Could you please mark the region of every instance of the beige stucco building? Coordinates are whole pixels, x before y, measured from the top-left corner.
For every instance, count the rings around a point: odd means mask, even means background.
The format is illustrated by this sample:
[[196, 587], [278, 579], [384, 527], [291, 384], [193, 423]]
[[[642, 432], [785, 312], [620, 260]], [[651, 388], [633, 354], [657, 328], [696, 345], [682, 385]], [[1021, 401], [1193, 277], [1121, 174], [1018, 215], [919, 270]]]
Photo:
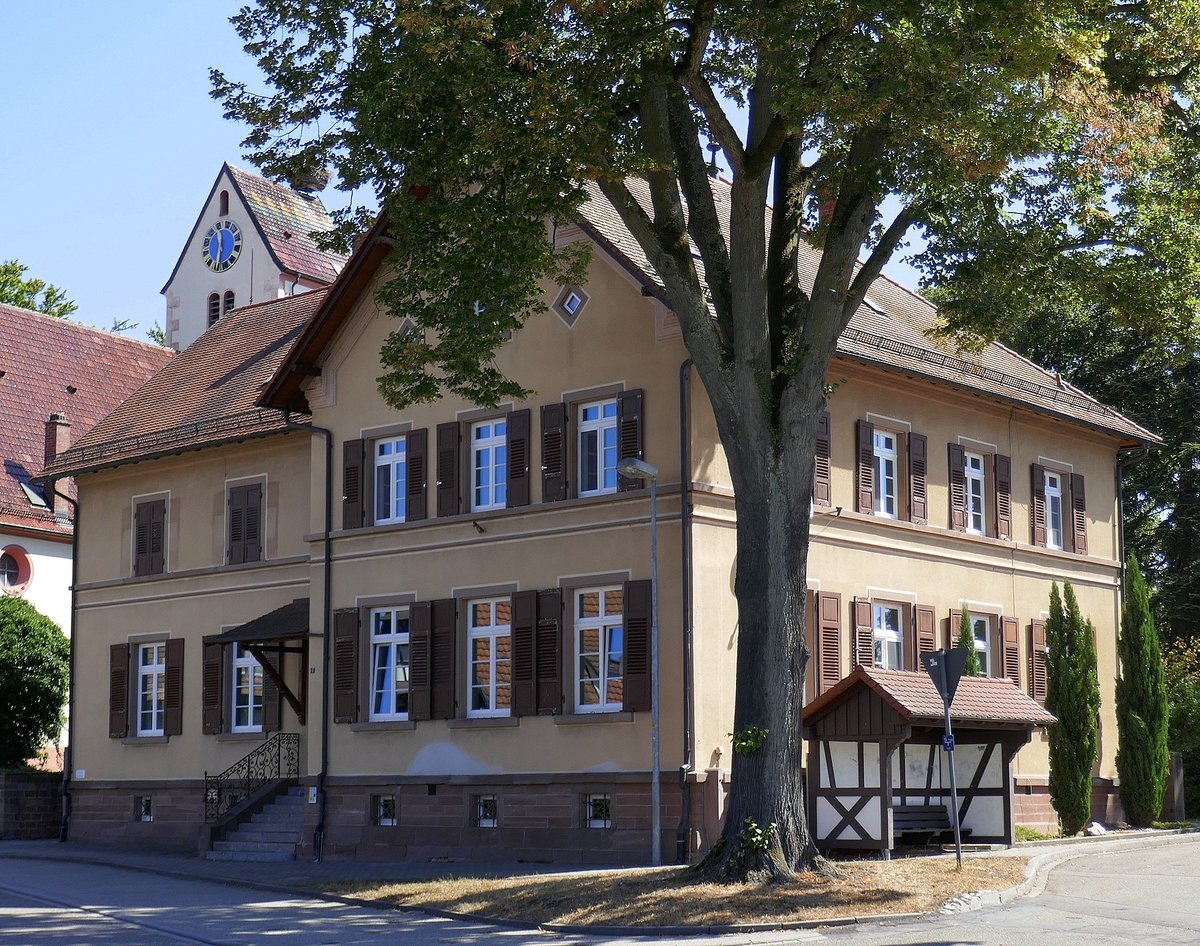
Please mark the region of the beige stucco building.
[[[187, 847], [205, 837], [205, 803], [219, 808], [216, 784], [203, 782], [282, 733], [295, 733], [296, 777], [308, 790], [298, 849], [345, 856], [455, 857], [641, 863], [649, 859], [649, 490], [616, 475], [616, 459], [636, 454], [657, 467], [662, 694], [663, 848], [667, 860], [703, 849], [718, 831], [728, 776], [737, 630], [733, 491], [710, 409], [654, 275], [603, 200], [594, 196], [577, 226], [558, 230], [558, 240], [590, 240], [594, 251], [584, 286], [546, 286], [546, 308], [499, 351], [497, 365], [536, 394], [492, 411], [451, 398], [397, 412], [376, 390], [381, 343], [397, 325], [372, 298], [388, 247], [372, 232], [330, 289], [251, 307], [222, 319], [134, 397], [58, 460], [49, 472], [75, 475], [81, 499], [71, 774], [71, 837]], [[1043, 699], [1042, 630], [1052, 580], [1070, 580], [1097, 630], [1103, 703], [1096, 804], [1112, 808], [1116, 745], [1113, 693], [1121, 573], [1116, 464], [1124, 452], [1154, 441], [1154, 435], [998, 345], [967, 355], [931, 343], [932, 306], [881, 279], [841, 340], [820, 438], [810, 565], [812, 695], [828, 689], [860, 662], [914, 670], [921, 652], [944, 645], [967, 610], [988, 671]], [[1046, 741], [1036, 736], [1014, 764], [1017, 821], [1048, 822]]]

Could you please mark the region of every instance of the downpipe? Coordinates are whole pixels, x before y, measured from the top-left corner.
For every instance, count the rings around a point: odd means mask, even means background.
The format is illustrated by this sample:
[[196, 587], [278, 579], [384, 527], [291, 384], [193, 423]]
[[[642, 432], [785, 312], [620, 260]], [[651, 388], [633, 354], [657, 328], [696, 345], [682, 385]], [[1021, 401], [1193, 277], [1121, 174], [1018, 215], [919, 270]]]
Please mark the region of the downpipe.
[[71, 627], [69, 642], [68, 675], [68, 699], [67, 744], [63, 759], [62, 809], [59, 838], [60, 844], [68, 840], [72, 813], [71, 794], [72, 788], [74, 735], [76, 714], [73, 707], [75, 692], [76, 664], [77, 596], [79, 558], [78, 549], [79, 525], [79, 503], [74, 499], [58, 491], [54, 483], [49, 486], [54, 495], [70, 503], [72, 510], [72, 530]]
[[681, 795], [681, 813], [676, 835], [676, 863], [686, 864], [688, 859], [687, 835], [691, 817], [691, 796], [688, 779], [694, 768], [693, 685], [693, 614], [691, 501], [690, 478], [690, 376], [693, 360], [689, 357], [680, 365], [679, 380], [681, 565], [683, 673], [683, 760], [679, 770], [679, 783]]

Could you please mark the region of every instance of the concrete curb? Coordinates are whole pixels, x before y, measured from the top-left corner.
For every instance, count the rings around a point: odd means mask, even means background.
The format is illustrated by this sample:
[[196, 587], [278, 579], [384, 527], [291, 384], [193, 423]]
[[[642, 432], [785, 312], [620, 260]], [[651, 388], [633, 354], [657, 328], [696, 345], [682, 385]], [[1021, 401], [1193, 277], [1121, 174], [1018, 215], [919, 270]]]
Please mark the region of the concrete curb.
[[[939, 915], [935, 913], [871, 914], [786, 922], [690, 926], [635, 927], [615, 925], [546, 924], [393, 903], [325, 892], [307, 887], [273, 884], [237, 878], [222, 878], [157, 865], [124, 863], [84, 854], [51, 855], [34, 851], [5, 852], [0, 846], [0, 860], [64, 861], [255, 890], [399, 913], [410, 913], [488, 926], [571, 935], [620, 936], [629, 938], [662, 939], [857, 926], [875, 923], [919, 920]], [[1023, 882], [1003, 891], [982, 891], [964, 895], [947, 902], [938, 913], [945, 914], [972, 912], [988, 907], [999, 907], [1023, 896], [1036, 896], [1044, 890], [1051, 870], [1066, 862], [1087, 855], [1200, 841], [1200, 829], [1173, 829], [1166, 831], [1141, 832], [1134, 836], [1084, 838], [1026, 843], [1031, 846], [1056, 848], [1031, 858]], [[976, 855], [997, 857], [1023, 855], [1020, 846], [1002, 854]]]

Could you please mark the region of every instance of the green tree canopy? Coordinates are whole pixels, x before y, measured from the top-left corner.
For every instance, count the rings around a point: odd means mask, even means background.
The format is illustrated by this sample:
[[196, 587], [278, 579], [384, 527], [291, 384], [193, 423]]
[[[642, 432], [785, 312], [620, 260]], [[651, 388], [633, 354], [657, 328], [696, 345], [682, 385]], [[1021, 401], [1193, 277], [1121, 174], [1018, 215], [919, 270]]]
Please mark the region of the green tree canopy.
[[0, 768], [17, 766], [34, 757], [42, 747], [58, 738], [63, 722], [63, 708], [67, 697], [69, 644], [59, 627], [22, 598], [0, 595], [0, 716], [6, 723], [0, 730]]
[[64, 291], [39, 279], [25, 276], [28, 267], [14, 260], [0, 263], [0, 303], [16, 306], [60, 318], [70, 317], [77, 310], [77, 305], [67, 298]]
[[[1191, 314], [1200, 225], [1194, 194], [1192, 109], [1198, 18], [1197, 0], [1162, 0], [1149, 15], [1142, 4], [1049, 0], [851, 4], [845, 1], [540, 3], [535, 0], [330, 0], [258, 0], [233, 19], [266, 82], [252, 86], [213, 72], [214, 91], [230, 116], [248, 123], [250, 157], [269, 172], [299, 172], [332, 162], [345, 187], [372, 186], [387, 209], [396, 245], [380, 301], [416, 328], [394, 331], [382, 350], [381, 393], [394, 405], [434, 400], [447, 390], [487, 406], [525, 393], [521, 380], [502, 376], [491, 356], [543, 303], [543, 281], [571, 281], [581, 259], [547, 240], [547, 225], [576, 216], [590, 181], [611, 203], [655, 269], [709, 398], [728, 458], [737, 504], [738, 671], [734, 731], [760, 727], [774, 734], [759, 753], [736, 755], [722, 852], [713, 869], [784, 874], [814, 858], [797, 781], [805, 666], [804, 603], [816, 423], [826, 402], [826, 374], [839, 336], [882, 268], [916, 227], [927, 240], [916, 261], [932, 280], [956, 282], [942, 296], [948, 331], [995, 333], [1035, 301], [1103, 294], [1116, 316], [1169, 335]], [[705, 142], [713, 141], [731, 174], [728, 198], [719, 210], [706, 167]], [[779, 825], [766, 847], [746, 853], [740, 831], [745, 822]], [[820, 250], [815, 273], [800, 268], [802, 240]], [[637, 199], [628, 177], [644, 178], [649, 196]]]
[[1090, 818], [1093, 768], [1098, 756], [1098, 716], [1100, 704], [1094, 626], [1082, 617], [1071, 582], [1065, 581], [1061, 597], [1056, 582], [1052, 586], [1046, 632], [1047, 693], [1046, 706], [1059, 720], [1049, 733], [1049, 792], [1064, 834], [1070, 836], [1080, 831]]

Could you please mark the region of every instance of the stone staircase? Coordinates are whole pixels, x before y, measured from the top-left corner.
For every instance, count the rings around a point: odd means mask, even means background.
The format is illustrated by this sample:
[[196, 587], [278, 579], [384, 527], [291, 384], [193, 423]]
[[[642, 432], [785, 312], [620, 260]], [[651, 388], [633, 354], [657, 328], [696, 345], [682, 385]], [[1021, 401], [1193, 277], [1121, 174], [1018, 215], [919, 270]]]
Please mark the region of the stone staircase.
[[278, 796], [235, 829], [227, 834], [224, 840], [215, 841], [212, 849], [205, 854], [211, 860], [253, 862], [290, 861], [295, 859], [296, 846], [300, 839], [305, 816], [305, 792], [302, 787], [293, 786], [284, 794]]

